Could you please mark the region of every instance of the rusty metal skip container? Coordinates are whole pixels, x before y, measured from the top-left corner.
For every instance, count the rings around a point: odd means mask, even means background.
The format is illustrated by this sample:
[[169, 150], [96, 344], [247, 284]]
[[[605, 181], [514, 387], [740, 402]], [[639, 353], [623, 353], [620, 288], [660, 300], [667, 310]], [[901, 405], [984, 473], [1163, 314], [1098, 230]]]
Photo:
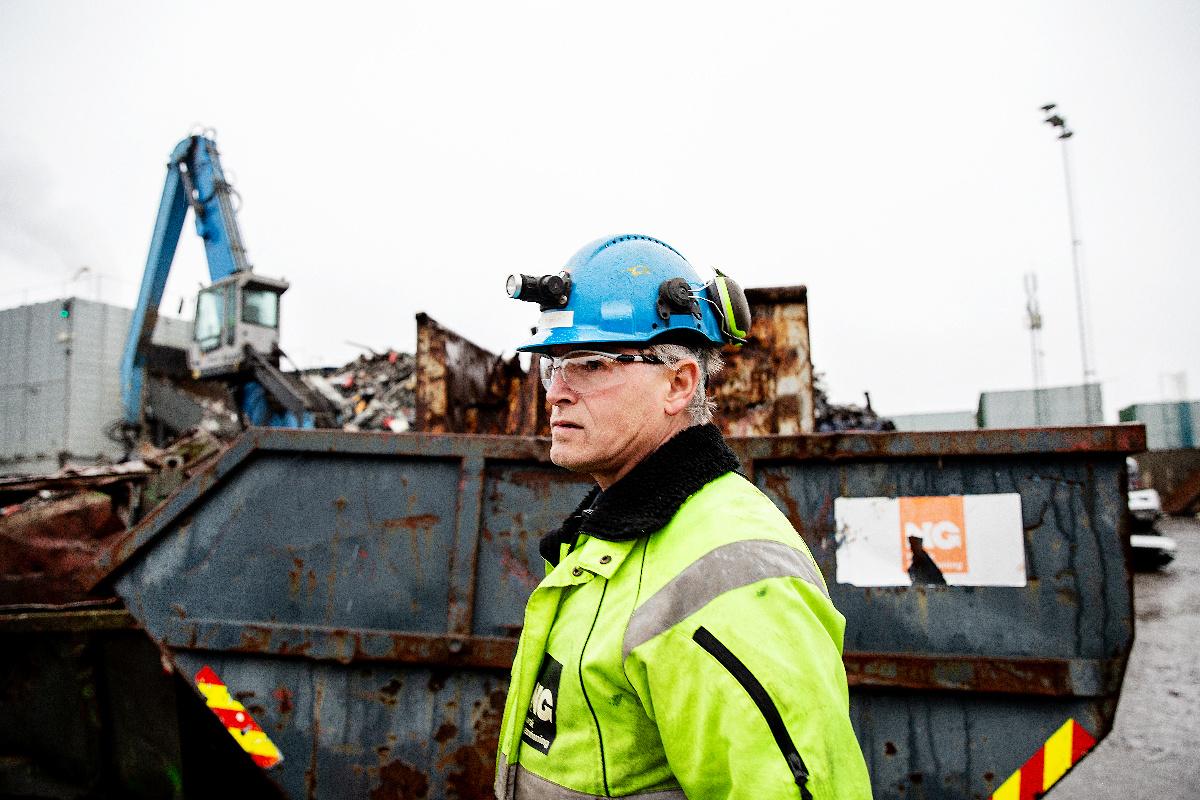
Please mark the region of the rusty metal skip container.
[[[571, 511], [588, 488], [587, 482], [548, 463], [548, 440], [526, 437], [253, 430], [126, 537], [99, 569], [97, 580], [112, 584], [166, 659], [191, 686], [206, 667], [221, 680], [283, 756], [262, 774], [286, 797], [489, 798], [498, 725], [525, 598], [543, 573], [536, 540]], [[1145, 446], [1139, 426], [1033, 430], [749, 437], [730, 440], [748, 475], [785, 513], [812, 550], [847, 621], [845, 662], [851, 685], [851, 715], [879, 797], [988, 798], [1070, 719], [1098, 740], [1110, 730], [1134, 632], [1123, 530], [1126, 455]], [[1024, 586], [858, 586], [836, 580], [843, 541], [834, 513], [838, 498], [881, 498], [1018, 494]]]

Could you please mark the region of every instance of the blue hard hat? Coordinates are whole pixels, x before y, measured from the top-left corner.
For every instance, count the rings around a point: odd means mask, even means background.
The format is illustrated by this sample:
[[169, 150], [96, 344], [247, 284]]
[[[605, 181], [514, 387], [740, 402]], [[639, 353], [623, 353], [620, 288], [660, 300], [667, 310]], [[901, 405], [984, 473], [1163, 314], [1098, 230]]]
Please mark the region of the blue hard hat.
[[705, 346], [719, 346], [727, 342], [743, 342], [749, 325], [749, 309], [739, 286], [718, 272], [714, 280], [705, 281], [679, 252], [664, 242], [648, 236], [631, 234], [596, 240], [574, 254], [561, 273], [538, 278], [522, 275], [509, 277], [508, 292], [511, 297], [540, 303], [542, 314], [531, 338], [516, 350], [542, 352], [554, 346], [648, 342], [665, 336], [669, 341]]

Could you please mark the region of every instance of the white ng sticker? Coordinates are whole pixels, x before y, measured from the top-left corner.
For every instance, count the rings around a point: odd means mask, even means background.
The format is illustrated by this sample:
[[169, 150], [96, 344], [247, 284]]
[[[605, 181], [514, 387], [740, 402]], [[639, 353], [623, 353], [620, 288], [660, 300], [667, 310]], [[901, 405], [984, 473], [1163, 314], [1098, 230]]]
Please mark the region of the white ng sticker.
[[839, 583], [863, 586], [959, 585], [966, 586], [1026, 586], [1024, 535], [1019, 493], [985, 495], [883, 498], [837, 498], [834, 505], [838, 544], [836, 577]]

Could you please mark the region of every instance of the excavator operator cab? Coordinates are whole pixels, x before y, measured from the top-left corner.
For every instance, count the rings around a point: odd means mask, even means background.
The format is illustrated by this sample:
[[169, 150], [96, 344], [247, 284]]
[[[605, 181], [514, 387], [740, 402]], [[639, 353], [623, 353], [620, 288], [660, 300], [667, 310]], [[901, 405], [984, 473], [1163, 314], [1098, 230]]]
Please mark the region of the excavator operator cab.
[[241, 271], [214, 283], [200, 292], [197, 298], [193, 340], [188, 352], [188, 364], [194, 378], [214, 377], [236, 373], [247, 368], [246, 353], [247, 347], [273, 361], [279, 345], [279, 320], [280, 298], [290, 285], [285, 281], [268, 278], [249, 271]]

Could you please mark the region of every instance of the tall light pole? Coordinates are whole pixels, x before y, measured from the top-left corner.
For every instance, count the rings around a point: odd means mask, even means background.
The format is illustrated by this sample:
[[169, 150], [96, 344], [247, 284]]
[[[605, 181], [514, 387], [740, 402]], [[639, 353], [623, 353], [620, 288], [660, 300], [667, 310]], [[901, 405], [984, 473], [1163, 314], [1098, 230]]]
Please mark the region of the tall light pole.
[[1034, 398], [1035, 425], [1041, 427], [1045, 422], [1042, 393], [1043, 383], [1043, 353], [1041, 343], [1042, 317], [1037, 297], [1037, 280], [1036, 273], [1030, 272], [1024, 275], [1024, 284], [1027, 298], [1026, 309], [1026, 319], [1030, 334]]
[[1090, 339], [1090, 325], [1087, 308], [1086, 290], [1080, 254], [1082, 244], [1077, 233], [1070, 167], [1068, 141], [1075, 133], [1067, 127], [1065, 118], [1055, 112], [1056, 104], [1050, 103], [1040, 108], [1047, 115], [1043, 122], [1050, 125], [1058, 132], [1057, 138], [1061, 141], [1069, 228], [1079, 331], [1083, 378], [1082, 390], [1085, 422], [1093, 423], [1089, 398], [1089, 387], [1095, 380]]

